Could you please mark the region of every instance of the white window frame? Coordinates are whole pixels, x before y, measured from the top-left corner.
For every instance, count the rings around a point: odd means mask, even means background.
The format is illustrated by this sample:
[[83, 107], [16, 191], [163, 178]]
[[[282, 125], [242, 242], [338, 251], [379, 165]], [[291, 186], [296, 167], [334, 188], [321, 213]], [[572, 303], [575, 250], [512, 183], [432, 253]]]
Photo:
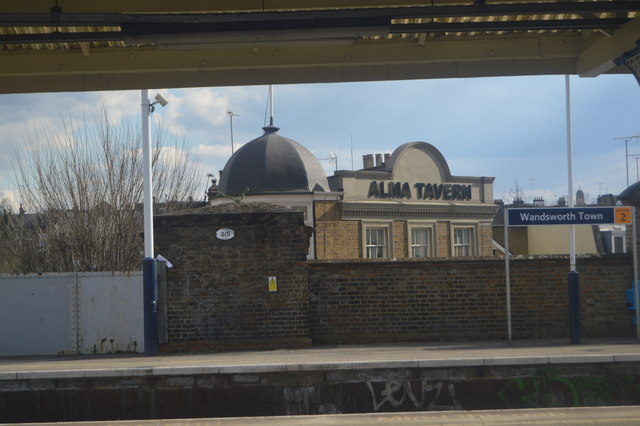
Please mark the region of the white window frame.
[[407, 255], [411, 258], [416, 258], [413, 254], [414, 241], [413, 240], [413, 229], [428, 229], [428, 253], [426, 257], [436, 257], [437, 250], [436, 247], [436, 231], [435, 222], [431, 221], [427, 222], [419, 221], [407, 221]]
[[[626, 253], [627, 251], [627, 237], [625, 233], [615, 232], [616, 231], [611, 231], [611, 253]], [[616, 251], [616, 238], [621, 238], [622, 240], [622, 251]]]
[[[627, 253], [627, 231], [625, 225], [600, 225], [599, 229], [602, 232], [609, 232], [608, 236], [611, 252], [612, 253]], [[616, 238], [622, 238], [622, 252], [616, 252], [615, 242]]]
[[[612, 234], [611, 237], [611, 245], [612, 253], [626, 253], [626, 236], [624, 235], [616, 235]], [[622, 251], [620, 252], [616, 251], [616, 246], [615, 242], [617, 238], [621, 239], [622, 241]]]
[[[452, 257], [466, 257], [477, 256], [478, 250], [479, 249], [478, 244], [479, 241], [478, 236], [478, 223], [451, 223], [451, 253]], [[470, 229], [471, 240], [470, 244], [471, 248], [469, 255], [462, 255], [458, 256], [456, 253], [456, 231], [462, 229]]]
[[366, 255], [368, 254], [367, 247], [367, 229], [383, 229], [385, 241], [385, 245], [382, 258], [388, 259], [392, 258], [393, 248], [393, 229], [392, 222], [382, 221], [384, 222], [378, 221], [376, 222], [362, 221], [362, 258], [371, 258]]

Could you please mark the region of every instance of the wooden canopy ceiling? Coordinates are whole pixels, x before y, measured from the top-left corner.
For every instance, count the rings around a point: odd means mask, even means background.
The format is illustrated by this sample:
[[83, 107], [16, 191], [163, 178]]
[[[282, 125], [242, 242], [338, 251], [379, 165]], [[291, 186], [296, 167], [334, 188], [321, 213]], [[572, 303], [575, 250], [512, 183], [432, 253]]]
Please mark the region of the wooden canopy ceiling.
[[158, 0], [151, 1], [131, 0], [89, 1], [83, 0], [4, 0], [0, 5], [0, 93], [109, 90], [151, 88], [415, 79], [556, 74], [575, 74], [583, 76], [628, 72], [624, 68], [615, 66], [613, 59], [634, 48], [640, 38], [640, 1], [622, 0], [603, 1], [455, 0], [408, 1], [394, 0]]

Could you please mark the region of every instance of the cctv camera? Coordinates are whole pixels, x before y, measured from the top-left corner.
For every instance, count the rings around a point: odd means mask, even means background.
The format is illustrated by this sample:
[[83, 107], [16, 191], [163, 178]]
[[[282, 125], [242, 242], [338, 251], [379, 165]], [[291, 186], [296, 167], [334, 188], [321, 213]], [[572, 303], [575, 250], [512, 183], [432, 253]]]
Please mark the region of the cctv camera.
[[168, 101], [160, 94], [156, 94], [154, 100], [155, 98], [156, 103], [158, 103], [163, 107], [167, 105]]

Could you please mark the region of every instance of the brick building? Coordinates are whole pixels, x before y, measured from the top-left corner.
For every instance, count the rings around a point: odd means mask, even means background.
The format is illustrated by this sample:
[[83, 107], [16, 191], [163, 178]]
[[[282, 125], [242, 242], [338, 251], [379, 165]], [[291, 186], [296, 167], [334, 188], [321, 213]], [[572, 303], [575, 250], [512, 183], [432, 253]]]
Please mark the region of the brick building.
[[270, 202], [304, 212], [305, 224], [314, 228], [309, 250], [309, 259], [400, 258], [420, 258], [474, 256], [490, 256], [492, 252], [492, 220], [497, 208], [493, 202], [493, 177], [465, 177], [452, 175], [445, 159], [438, 149], [426, 142], [414, 142], [403, 144], [391, 154], [364, 155], [362, 169], [353, 171], [336, 171], [328, 180], [320, 164], [306, 148], [297, 142], [279, 135], [277, 126], [264, 127], [265, 134], [245, 144], [232, 156], [221, 173], [219, 188], [211, 188], [211, 205], [224, 204], [231, 198], [241, 196], [243, 200]]
[[308, 326], [308, 274], [306, 256], [311, 229], [305, 226], [300, 212], [264, 203], [240, 203], [232, 202], [224, 205], [186, 210], [156, 216], [154, 223], [157, 251], [172, 260], [173, 268], [166, 271], [166, 284], [160, 286], [160, 308], [165, 337], [162, 342], [166, 351], [205, 350], [224, 348], [244, 348], [297, 347], [310, 345]]

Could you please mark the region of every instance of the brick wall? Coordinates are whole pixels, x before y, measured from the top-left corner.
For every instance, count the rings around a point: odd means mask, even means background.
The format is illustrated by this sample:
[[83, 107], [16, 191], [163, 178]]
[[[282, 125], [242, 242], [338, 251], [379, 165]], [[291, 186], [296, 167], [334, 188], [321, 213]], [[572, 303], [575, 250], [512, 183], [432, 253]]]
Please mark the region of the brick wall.
[[436, 239], [437, 257], [447, 257], [451, 256], [450, 233], [450, 227], [449, 222], [436, 222]]
[[[362, 258], [362, 220], [342, 220], [341, 203], [334, 201], [314, 201], [316, 258], [320, 260], [339, 259], [355, 259]], [[392, 223], [393, 252], [391, 257], [399, 259], [409, 257], [408, 242], [408, 229], [407, 220], [395, 219]], [[450, 257], [452, 253], [451, 221], [445, 220], [436, 223], [435, 229], [436, 257]], [[482, 256], [489, 256], [493, 255], [492, 234], [492, 222], [478, 222], [477, 245], [477, 255]]]
[[394, 250], [393, 257], [396, 258], [404, 258], [408, 257], [407, 236], [408, 229], [406, 221], [393, 221], [393, 241], [394, 239], [393, 252]]
[[[310, 229], [304, 226], [302, 213], [293, 211], [219, 211], [217, 206], [155, 217], [156, 250], [172, 261], [175, 267], [167, 271], [166, 297], [168, 341], [161, 350], [190, 350], [302, 346], [317, 343], [506, 339], [507, 327], [503, 260], [494, 258], [452, 258], [390, 261], [366, 260], [343, 260], [305, 261]], [[568, 337], [567, 256], [515, 259], [511, 262], [513, 339]], [[581, 283], [582, 332], [584, 337], [633, 335], [630, 311], [626, 310], [624, 293], [632, 279], [632, 263], [629, 254], [578, 258]], [[216, 239], [216, 231], [222, 228], [234, 229], [235, 237], [227, 241]], [[268, 276], [277, 276], [278, 292], [268, 292]], [[444, 222], [436, 225], [446, 230], [450, 227]], [[337, 226], [333, 221], [324, 221], [326, 226]]]
[[[509, 251], [513, 254], [528, 254], [528, 231], [527, 227], [509, 227]], [[492, 231], [494, 240], [503, 247], [505, 246], [504, 229], [504, 225], [494, 226]]]
[[[423, 340], [507, 339], [507, 327], [503, 260], [481, 259], [459, 260], [444, 260], [380, 262], [375, 261], [329, 262], [314, 261], [309, 263], [310, 315], [310, 333], [313, 341], [319, 343], [377, 342]], [[568, 337], [567, 257], [517, 259], [511, 262], [513, 339]], [[577, 262], [580, 273], [582, 333], [583, 337], [632, 336], [631, 313], [625, 309], [624, 291], [632, 280], [631, 258], [627, 256], [584, 257]]]
[[316, 255], [317, 259], [353, 259], [361, 257], [362, 253], [362, 239], [360, 221], [345, 221], [341, 220], [341, 214], [340, 203], [333, 201], [315, 201], [315, 233]]
[[490, 256], [493, 254], [492, 231], [492, 222], [480, 222], [478, 227], [479, 239], [479, 256]]
[[[308, 297], [306, 257], [310, 228], [304, 226], [302, 213], [276, 207], [254, 206], [250, 203], [233, 203], [225, 206], [203, 208], [171, 215], [160, 215], [155, 218], [155, 236], [157, 251], [174, 263], [174, 268], [167, 271], [167, 320], [168, 342], [161, 350], [191, 350], [240, 347], [286, 347], [308, 345]], [[216, 230], [230, 227], [235, 233], [235, 237], [226, 241], [216, 238]], [[268, 292], [268, 276], [277, 277], [277, 292]], [[263, 207], [266, 211], [252, 211]]]

